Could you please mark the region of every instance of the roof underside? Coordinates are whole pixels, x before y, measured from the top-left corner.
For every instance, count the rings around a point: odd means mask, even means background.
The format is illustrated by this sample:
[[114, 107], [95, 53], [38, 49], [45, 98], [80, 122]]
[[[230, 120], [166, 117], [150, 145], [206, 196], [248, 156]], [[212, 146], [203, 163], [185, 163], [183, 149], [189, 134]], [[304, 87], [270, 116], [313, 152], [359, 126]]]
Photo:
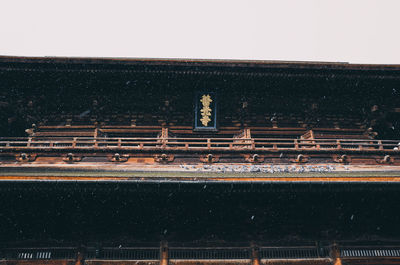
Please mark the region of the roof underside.
[[28, 57], [6, 56], [0, 56], [0, 65], [8, 64], [16, 65], [21, 63], [25, 65], [34, 64], [40, 64], [43, 66], [50, 64], [56, 66], [60, 64], [72, 66], [79, 65], [83, 68], [99, 65], [108, 66], [133, 66], [137, 65], [156, 66], [169, 66], [200, 67], [217, 67], [222, 69], [235, 68], [272, 69], [276, 68], [287, 69], [304, 69], [337, 70], [356, 70], [379, 71], [393, 71], [400, 72], [400, 64], [352, 64], [345, 62], [328, 62], [306, 61], [277, 61], [255, 60], [226, 60], [204, 59], [196, 59], [142, 58], [116, 58], [72, 57]]

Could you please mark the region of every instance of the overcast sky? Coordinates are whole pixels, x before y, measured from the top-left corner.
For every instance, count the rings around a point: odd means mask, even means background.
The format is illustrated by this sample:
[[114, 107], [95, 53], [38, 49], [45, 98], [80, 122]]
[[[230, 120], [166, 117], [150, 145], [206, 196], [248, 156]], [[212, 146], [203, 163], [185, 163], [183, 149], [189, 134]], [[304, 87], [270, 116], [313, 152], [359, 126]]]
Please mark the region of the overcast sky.
[[293, 0], [257, 1], [211, 0], [191, 1], [187, 0], [157, 1], [149, 1], [51, 0], [0, 0], [0, 55], [35, 56], [123, 57], [229, 59], [242, 59], [308, 61], [336, 61], [356, 63], [375, 63], [400, 64], [400, 0]]

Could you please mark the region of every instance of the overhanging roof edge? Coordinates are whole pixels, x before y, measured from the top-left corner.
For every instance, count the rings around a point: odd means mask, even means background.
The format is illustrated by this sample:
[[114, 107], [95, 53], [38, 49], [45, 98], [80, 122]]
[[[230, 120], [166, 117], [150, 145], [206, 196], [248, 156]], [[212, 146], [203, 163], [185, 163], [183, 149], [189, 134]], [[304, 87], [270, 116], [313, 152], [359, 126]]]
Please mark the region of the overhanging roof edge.
[[204, 59], [166, 58], [131, 58], [91, 57], [41, 57], [7, 56], [0, 56], [0, 63], [53, 64], [64, 64], [77, 65], [81, 64], [88, 65], [119, 65], [132, 66], [136, 65], [159, 66], [171, 66], [206, 67], [218, 67], [229, 68], [233, 67], [254, 68], [278, 68], [287, 69], [285, 68], [296, 69], [347, 70], [369, 70], [378, 71], [383, 70], [396, 71], [400, 71], [400, 64], [352, 64], [345, 62], [330, 62], [308, 61], [295, 61], [241, 60]]

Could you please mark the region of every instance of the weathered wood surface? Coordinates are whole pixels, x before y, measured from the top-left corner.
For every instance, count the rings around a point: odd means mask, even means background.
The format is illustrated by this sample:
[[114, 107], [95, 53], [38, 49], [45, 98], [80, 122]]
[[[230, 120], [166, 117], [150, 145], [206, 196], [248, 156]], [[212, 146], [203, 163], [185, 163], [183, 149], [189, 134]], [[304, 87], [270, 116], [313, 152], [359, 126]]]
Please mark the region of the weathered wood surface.
[[115, 138], [63, 137], [59, 138], [53, 137], [49, 139], [26, 137], [18, 138], [0, 138], [0, 149], [4, 151], [11, 150], [39, 150], [43, 149], [66, 150], [72, 149], [81, 150], [96, 150], [118, 149], [125, 150], [179, 150], [183, 151], [192, 150], [196, 151], [207, 150], [253, 151], [294, 150], [332, 150], [336, 151], [340, 150], [347, 151], [379, 151], [400, 153], [400, 140], [345, 139], [304, 139], [282, 138], [240, 138], [240, 142], [237, 138], [156, 138], [147, 137], [127, 138]]

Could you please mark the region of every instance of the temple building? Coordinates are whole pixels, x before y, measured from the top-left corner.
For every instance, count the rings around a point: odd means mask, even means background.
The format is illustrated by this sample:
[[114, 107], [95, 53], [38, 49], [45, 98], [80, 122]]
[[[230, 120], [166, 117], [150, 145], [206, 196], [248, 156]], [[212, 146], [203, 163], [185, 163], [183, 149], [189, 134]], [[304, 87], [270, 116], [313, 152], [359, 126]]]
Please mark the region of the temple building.
[[360, 65], [345, 63], [266, 61], [74, 58], [52, 58], [0, 57], [0, 264], [177, 264], [400, 264], [400, 65]]

